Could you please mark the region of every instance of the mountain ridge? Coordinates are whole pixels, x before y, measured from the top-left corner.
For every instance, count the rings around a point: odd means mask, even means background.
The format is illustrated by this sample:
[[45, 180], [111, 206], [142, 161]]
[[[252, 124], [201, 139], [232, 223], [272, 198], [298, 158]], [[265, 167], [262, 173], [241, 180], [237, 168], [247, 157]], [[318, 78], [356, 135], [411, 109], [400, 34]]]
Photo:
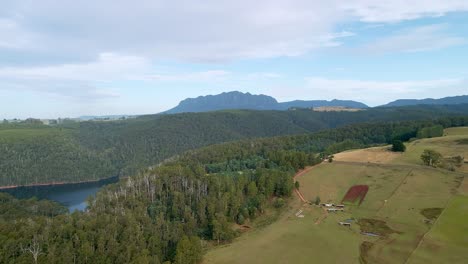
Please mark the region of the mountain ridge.
[[201, 96], [194, 98], [188, 98], [183, 100], [175, 107], [164, 112], [166, 114], [171, 114], [189, 112], [203, 112], [223, 110], [233, 109], [256, 110], [286, 110], [293, 107], [303, 108], [307, 108], [327, 106], [337, 106], [353, 108], [368, 108], [368, 106], [360, 102], [349, 100], [340, 100], [334, 99], [330, 101], [324, 100], [298, 100], [287, 102], [279, 102], [273, 97], [264, 94], [256, 95], [249, 93], [244, 93], [235, 91], [213, 95]]
[[460, 95], [458, 96], [453, 96], [440, 98], [436, 99], [432, 98], [418, 99], [399, 99], [386, 104], [379, 107], [397, 107], [401, 106], [418, 105], [444, 105], [463, 104], [468, 103], [468, 95]]

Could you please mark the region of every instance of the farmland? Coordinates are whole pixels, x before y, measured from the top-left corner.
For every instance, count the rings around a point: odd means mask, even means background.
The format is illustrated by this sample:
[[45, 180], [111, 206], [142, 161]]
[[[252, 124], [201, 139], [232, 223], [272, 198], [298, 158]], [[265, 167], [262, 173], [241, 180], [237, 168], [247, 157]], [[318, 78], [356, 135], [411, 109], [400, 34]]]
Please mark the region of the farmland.
[[342, 203], [348, 203], [353, 204], [357, 202], [359, 202], [359, 205], [362, 204], [363, 200], [364, 200], [369, 188], [367, 185], [355, 185], [350, 188], [344, 197]]
[[[459, 139], [468, 139], [468, 129], [462, 128], [445, 130], [446, 137], [418, 140], [407, 144], [407, 152], [398, 155], [387, 151], [388, 147], [351, 151], [336, 155], [335, 161], [331, 163], [323, 163], [315, 167], [308, 173], [296, 178], [300, 183], [300, 190], [306, 200], [314, 200], [318, 195], [322, 202], [330, 202], [339, 203], [352, 185], [369, 185], [369, 191], [361, 205], [346, 205], [346, 212], [328, 213], [314, 205], [300, 203], [297, 198], [290, 202], [288, 210], [273, 224], [262, 229], [254, 229], [228, 245], [209, 250], [204, 263], [360, 263], [416, 263], [441, 262], [459, 263], [468, 258], [468, 254], [465, 249], [468, 245], [468, 227], [466, 223], [468, 198], [467, 164], [463, 165], [454, 172], [423, 166], [419, 158], [425, 147], [440, 151], [444, 156], [461, 155], [467, 156], [468, 145], [459, 144]], [[338, 225], [338, 222], [352, 218], [356, 219], [349, 228]], [[304, 218], [298, 218], [294, 215], [299, 209], [304, 211]], [[361, 231], [378, 234], [378, 237], [361, 235]], [[363, 153], [365, 158], [359, 160]]]

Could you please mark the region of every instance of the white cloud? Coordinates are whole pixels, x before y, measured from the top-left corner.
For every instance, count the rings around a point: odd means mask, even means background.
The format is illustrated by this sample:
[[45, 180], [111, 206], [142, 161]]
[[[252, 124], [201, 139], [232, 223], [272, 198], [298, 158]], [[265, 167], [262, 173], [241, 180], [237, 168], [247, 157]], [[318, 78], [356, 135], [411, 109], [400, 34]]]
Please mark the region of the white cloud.
[[364, 53], [376, 53], [399, 52], [416, 52], [440, 49], [459, 45], [468, 44], [468, 39], [461, 37], [452, 36], [444, 31], [449, 27], [444, 24], [436, 24], [434, 25], [429, 25], [411, 28], [403, 30], [392, 35], [381, 38], [362, 47], [360, 51]]
[[450, 12], [464, 11], [468, 11], [468, 1], [464, 0], [393, 0], [389, 1], [373, 0], [349, 0], [343, 1], [340, 7], [359, 19], [364, 22], [368, 22], [377, 23], [381, 22], [388, 23], [397, 22], [416, 19], [424, 17], [435, 17], [442, 16]]
[[112, 90], [100, 88], [95, 85], [96, 82], [109, 82], [119, 80], [131, 79], [149, 70], [150, 64], [146, 59], [134, 56], [126, 56], [109, 53], [104, 53], [99, 55], [96, 61], [79, 64], [67, 64], [51, 66], [19, 67], [0, 67], [0, 89], [6, 89], [19, 91], [23, 90], [62, 96], [73, 99], [84, 100], [91, 100], [118, 97], [118, 93]]
[[130, 78], [134, 74], [140, 74], [148, 69], [150, 65], [149, 61], [142, 57], [121, 55], [110, 53], [101, 53], [95, 61], [77, 64], [66, 64], [50, 66], [22, 67], [4, 67], [0, 68], [0, 77], [7, 78], [29, 79], [62, 80], [98, 81], [104, 81]]
[[42, 1], [6, 0], [2, 5], [6, 7], [0, 13], [0, 31], [1, 35], [0, 48], [14, 47], [28, 53], [30, 60], [39, 60], [43, 63], [47, 63], [47, 57], [70, 59], [94, 58], [99, 54], [106, 52], [126, 54], [150, 58], [163, 58], [205, 62], [249, 58], [259, 58], [285, 56], [297, 56], [319, 48], [341, 45], [340, 38], [352, 35], [348, 32], [335, 32], [335, 25], [355, 19], [367, 22], [394, 22], [444, 14], [451, 12], [468, 10], [468, 1], [412, 0], [377, 1], [365, 0], [333, 0], [329, 1], [289, 0], [230, 1], [224, 0], [195, 2], [182, 0], [168, 1], [140, 0], [131, 2], [106, 0], [100, 1], [60, 1], [46, 0]]
[[426, 80], [392, 81], [352, 80], [353, 79], [330, 79], [319, 77], [309, 77], [305, 79], [305, 85], [301, 87], [276, 88], [271, 90], [271, 94], [288, 101], [291, 94], [295, 95], [300, 94], [309, 95], [309, 99], [340, 99], [355, 100], [364, 102], [374, 106], [386, 103], [393, 100], [405, 98], [413, 98], [418, 99], [430, 97], [438, 98], [450, 95], [466, 94], [468, 83], [467, 79], [461, 78]]

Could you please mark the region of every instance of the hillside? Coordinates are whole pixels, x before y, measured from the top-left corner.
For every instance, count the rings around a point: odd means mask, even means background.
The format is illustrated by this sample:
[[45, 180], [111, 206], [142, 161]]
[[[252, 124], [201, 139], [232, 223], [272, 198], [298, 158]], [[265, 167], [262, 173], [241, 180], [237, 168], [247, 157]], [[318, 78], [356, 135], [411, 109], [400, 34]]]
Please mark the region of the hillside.
[[[362, 204], [345, 204], [345, 212], [331, 213], [317, 206], [301, 202], [298, 197], [291, 201], [288, 209], [271, 225], [262, 229], [256, 229], [253, 221], [253, 228], [230, 245], [217, 247], [207, 253], [204, 264], [223, 263], [227, 264], [244, 263], [308, 263], [311, 259], [319, 263], [463, 263], [468, 257], [465, 249], [468, 245], [465, 234], [468, 226], [464, 219], [468, 212], [466, 204], [468, 200], [468, 184], [467, 163], [463, 164], [453, 172], [449, 170], [424, 166], [419, 157], [425, 149], [429, 148], [441, 152], [444, 157], [468, 154], [468, 145], [459, 143], [468, 140], [468, 130], [460, 128], [449, 128], [443, 137], [417, 140], [407, 144], [407, 150], [404, 154], [389, 152], [388, 146], [348, 151], [335, 155], [335, 160], [331, 163], [326, 162], [311, 168], [296, 178], [300, 183], [300, 191], [307, 201], [314, 201], [319, 196], [324, 203], [340, 203], [350, 187], [356, 185], [367, 185], [369, 190]], [[351, 223], [350, 227], [341, 226], [337, 223], [345, 221]], [[298, 217], [298, 212], [302, 212], [302, 217]]]
[[[54, 216], [58, 211], [52, 206], [48, 209], [33, 201], [27, 203], [33, 208], [42, 208], [40, 212], [27, 215], [28, 210], [10, 210], [19, 202], [9, 196], [1, 195], [0, 200], [7, 213], [0, 215], [0, 261], [7, 259], [13, 262], [30, 262], [31, 254], [22, 249], [23, 245], [35, 245], [39, 250], [38, 263], [68, 263], [73, 260], [79, 263], [182, 263], [193, 264], [200, 263], [206, 250], [217, 245], [225, 245], [235, 240], [232, 245], [219, 247], [207, 254], [206, 263], [259, 262], [275, 263], [304, 262], [313, 258], [321, 262], [337, 257], [344, 263], [353, 263], [359, 256], [360, 234], [354, 225], [351, 229], [337, 225], [336, 221], [349, 215], [334, 214], [323, 220], [324, 225], [316, 224], [315, 217], [321, 219], [323, 210], [313, 207], [302, 211], [305, 218], [296, 217], [298, 202], [288, 203], [294, 191], [294, 172], [321, 162], [320, 153], [334, 153], [354, 148], [385, 144], [395, 139], [404, 140], [423, 134], [419, 131], [443, 125], [447, 127], [468, 125], [468, 117], [453, 117], [434, 120], [359, 124], [312, 134], [245, 140], [214, 145], [186, 152], [171, 160], [104, 188], [89, 200], [88, 211]], [[349, 167], [336, 173], [327, 171], [311, 174], [319, 179], [310, 185], [301, 181], [300, 191], [321, 186], [328, 186], [323, 192], [339, 197], [348, 185], [333, 189], [333, 179], [343, 179], [349, 183], [369, 183], [372, 191], [355, 217], [370, 216], [382, 199], [387, 197], [395, 186], [402, 186], [402, 196], [398, 190], [383, 216], [392, 229], [382, 226], [384, 231], [396, 238], [397, 246], [428, 228], [415, 217], [417, 210], [408, 211], [406, 207], [415, 208], [421, 200], [426, 201], [423, 208], [438, 206], [451, 195], [445, 188], [452, 188], [458, 179], [449, 171], [445, 174], [419, 173], [409, 179], [411, 184], [401, 184], [406, 172], [382, 169], [384, 173], [366, 173]], [[405, 207], [398, 206], [407, 193], [413, 194]], [[393, 226], [393, 218], [401, 217], [403, 226]], [[243, 231], [258, 230], [236, 240]], [[407, 191], [418, 184], [422, 185], [420, 189]], [[400, 239], [399, 229], [405, 231]], [[282, 212], [287, 213], [275, 221]], [[405, 224], [408, 219], [414, 226]], [[387, 221], [384, 216], [393, 217]]]
[[340, 100], [334, 99], [330, 101], [322, 100], [308, 100], [310, 101], [297, 100], [289, 102], [284, 102], [280, 103], [280, 108], [285, 110], [291, 108], [295, 107], [299, 108], [303, 108], [326, 107], [337, 107], [354, 108], [365, 109], [369, 107], [363, 103], [350, 100]]
[[358, 123], [371, 122], [417, 120], [450, 116], [458, 114], [468, 113], [468, 105], [460, 105], [455, 107], [417, 107], [382, 109], [372, 109], [356, 112], [319, 112], [303, 109], [292, 111], [259, 111], [243, 110], [146, 116], [120, 121], [72, 123], [55, 127], [39, 125], [0, 125], [0, 186], [58, 182], [72, 182], [102, 179], [117, 175], [124, 176], [132, 175], [141, 169], [156, 165], [164, 160], [188, 150], [223, 142], [252, 138], [302, 134]]
[[220, 110], [235, 109], [264, 110], [286, 110], [293, 107], [303, 108], [307, 108], [327, 106], [338, 106], [354, 108], [368, 108], [365, 104], [353, 101], [334, 100], [330, 101], [320, 100], [305, 101], [297, 100], [296, 101], [279, 103], [275, 98], [264, 95], [253, 95], [249, 93], [233, 92], [229, 92], [216, 95], [201, 96], [196, 98], [189, 98], [182, 101], [176, 107], [165, 112], [167, 114], [190, 112], [204, 112]]
[[444, 105], [463, 104], [467, 104], [468, 102], [468, 95], [461, 95], [463, 96], [444, 97], [446, 98], [434, 99], [430, 98], [424, 99], [402, 99], [394, 101], [382, 106], [383, 107], [396, 107], [400, 106], [419, 105]]

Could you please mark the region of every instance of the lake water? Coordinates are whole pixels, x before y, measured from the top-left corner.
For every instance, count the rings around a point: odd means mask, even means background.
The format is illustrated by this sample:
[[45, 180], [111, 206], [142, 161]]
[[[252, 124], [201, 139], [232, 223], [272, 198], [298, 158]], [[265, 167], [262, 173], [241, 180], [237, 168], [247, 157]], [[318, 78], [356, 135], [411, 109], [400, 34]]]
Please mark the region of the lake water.
[[96, 182], [72, 184], [57, 185], [51, 186], [36, 186], [20, 187], [0, 191], [6, 192], [20, 199], [26, 199], [36, 197], [39, 199], [49, 199], [60, 203], [67, 207], [71, 213], [76, 210], [83, 211], [87, 208], [86, 199], [90, 196], [94, 196], [100, 188], [108, 184], [117, 182], [119, 177], [113, 177], [111, 178]]

